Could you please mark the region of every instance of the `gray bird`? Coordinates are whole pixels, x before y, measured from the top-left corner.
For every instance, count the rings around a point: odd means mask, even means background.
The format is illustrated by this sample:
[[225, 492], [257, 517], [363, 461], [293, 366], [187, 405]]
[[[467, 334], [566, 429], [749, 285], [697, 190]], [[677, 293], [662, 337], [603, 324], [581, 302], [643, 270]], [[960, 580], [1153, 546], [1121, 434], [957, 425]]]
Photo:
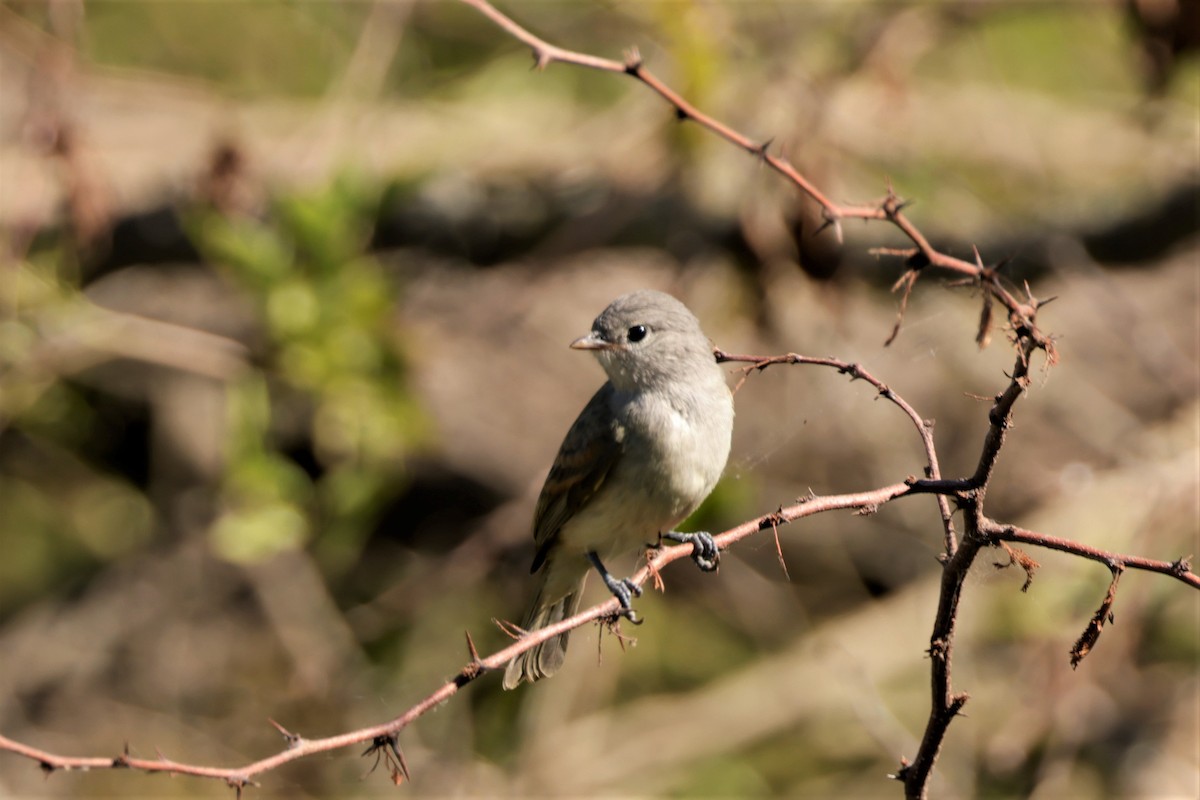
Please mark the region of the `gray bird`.
[[[662, 292], [643, 290], [617, 297], [595, 320], [590, 333], [569, 346], [594, 353], [609, 380], [595, 393], [566, 434], [537, 502], [532, 526], [536, 552], [530, 572], [541, 572], [541, 584], [522, 628], [531, 632], [577, 614], [587, 573], [594, 568], [621, 603], [624, 615], [638, 623], [630, 601], [642, 591], [628, 579], [613, 579], [603, 562], [619, 554], [631, 553], [661, 537], [693, 544], [693, 558], [706, 572], [717, 568], [718, 551], [709, 533], [675, 533], [674, 526], [690, 515], [712, 490], [726, 465], [735, 413], [728, 385], [696, 317], [678, 300]], [[503, 683], [505, 690], [552, 675], [564, 660], [569, 635], [565, 633], [522, 653], [507, 666]]]

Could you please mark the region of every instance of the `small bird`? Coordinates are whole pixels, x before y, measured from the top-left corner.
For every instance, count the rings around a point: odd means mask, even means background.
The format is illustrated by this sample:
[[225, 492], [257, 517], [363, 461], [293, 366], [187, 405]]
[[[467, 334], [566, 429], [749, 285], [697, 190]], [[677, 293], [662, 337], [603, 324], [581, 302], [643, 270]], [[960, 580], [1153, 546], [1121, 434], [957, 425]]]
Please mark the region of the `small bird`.
[[[569, 346], [594, 353], [609, 379], [593, 396], [568, 431], [538, 498], [532, 523], [536, 552], [530, 572], [541, 572], [541, 584], [522, 628], [531, 632], [577, 614], [587, 573], [593, 568], [620, 602], [625, 616], [638, 623], [631, 599], [642, 591], [633, 581], [614, 579], [603, 565], [606, 560], [664, 538], [693, 544], [693, 558], [704, 571], [716, 570], [720, 554], [708, 533], [677, 533], [672, 528], [691, 514], [713, 489], [724, 469], [730, 449], [734, 412], [732, 394], [696, 317], [680, 301], [659, 291], [641, 290], [618, 297], [594, 320], [591, 331]], [[565, 632], [517, 656], [506, 668], [503, 686], [508, 689], [552, 675], [563, 663], [569, 635]]]

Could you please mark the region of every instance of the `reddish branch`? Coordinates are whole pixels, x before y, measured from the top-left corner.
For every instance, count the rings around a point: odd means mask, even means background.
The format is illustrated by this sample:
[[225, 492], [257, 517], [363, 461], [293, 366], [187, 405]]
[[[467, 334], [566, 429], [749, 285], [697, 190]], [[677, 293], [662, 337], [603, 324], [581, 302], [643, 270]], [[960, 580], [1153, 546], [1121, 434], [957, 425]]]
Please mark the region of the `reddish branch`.
[[[905, 763], [895, 777], [904, 782], [907, 797], [925, 798], [932, 770], [949, 725], [969, 698], [952, 690], [951, 663], [958, 606], [965, 577], [982, 547], [1005, 541], [1027, 541], [1094, 559], [1095, 551], [1077, 543], [1033, 535], [1021, 536], [1015, 527], [998, 525], [983, 515], [986, 492], [1010, 424], [1013, 407], [1028, 385], [1029, 360], [1036, 350], [1044, 351], [1051, 365], [1058, 359], [1053, 340], [1037, 328], [1036, 317], [1040, 302], [1025, 285], [1025, 300], [1020, 300], [1000, 282], [1000, 266], [986, 266], [976, 249], [974, 264], [937, 251], [903, 212], [904, 204], [889, 185], [885, 198], [877, 205], [840, 205], [832, 202], [784, 158], [770, 154], [770, 141], [757, 142], [695, 108], [645, 68], [635, 48], [622, 63], [560, 48], [529, 32], [484, 0], [464, 0], [532, 50], [539, 70], [556, 61], [630, 76], [642, 82], [672, 106], [681, 122], [690, 120], [766, 163], [820, 205], [825, 222], [841, 239], [840, 220], [847, 218], [888, 221], [901, 230], [916, 247], [887, 253], [905, 257], [907, 268], [892, 290], [902, 292], [897, 319], [888, 343], [898, 335], [911, 291], [922, 270], [930, 265], [962, 275], [982, 289], [982, 305], [976, 341], [986, 347], [994, 325], [994, 306], [997, 301], [1007, 309], [1009, 325], [1014, 334], [1018, 357], [1009, 386], [997, 397], [989, 414], [989, 427], [975, 472], [970, 478], [950, 482], [941, 479], [930, 425], [881, 383], [856, 366], [829, 359], [812, 359], [791, 354], [766, 359], [717, 353], [719, 359], [751, 362], [745, 373], [779, 363], [823, 364], [872, 383], [884, 397], [897, 403], [913, 421], [921, 437], [928, 461], [925, 481], [908, 481], [913, 490], [937, 494], [945, 536], [944, 567], [939, 604], [930, 641], [932, 709], [915, 762]], [[1110, 614], [1122, 565], [1162, 571], [1191, 584], [1195, 580], [1186, 558], [1170, 564], [1116, 556], [1109, 564], [1114, 576], [1105, 600], [1071, 653], [1074, 665], [1091, 649]], [[963, 512], [965, 532], [961, 546], [956, 540], [948, 498]], [[1010, 558], [1025, 568], [1027, 589], [1037, 563], [1009, 547]]]
[[1190, 556], [1170, 562], [1127, 555], [1097, 549], [1072, 540], [1032, 531], [1014, 526], [1002, 524], [989, 520], [985, 520], [980, 532], [991, 540], [1024, 543], [1062, 552], [1102, 563], [1115, 571], [1131, 569], [1153, 572], [1173, 577], [1195, 588], [1200, 589], [1200, 578], [1192, 570]]
[[[938, 607], [927, 653], [931, 660], [931, 710], [915, 761], [904, 761], [894, 777], [904, 783], [907, 798], [926, 798], [931, 774], [949, 727], [970, 697], [953, 689], [951, 668], [958, 609], [965, 578], [982, 548], [1006, 542], [1018, 542], [1050, 548], [1107, 564], [1115, 576], [1101, 605], [1071, 651], [1071, 664], [1076, 667], [1096, 643], [1115, 601], [1117, 580], [1124, 567], [1167, 574], [1200, 589], [1200, 577], [1191, 572], [1189, 558], [1168, 562], [1102, 551], [1084, 544], [995, 522], [984, 515], [984, 497], [1011, 423], [1014, 406], [1029, 385], [1030, 359], [1039, 346], [1026, 330], [1018, 329], [1016, 362], [1007, 388], [996, 396], [989, 412], [989, 425], [975, 471], [968, 479], [943, 480], [939, 475], [931, 422], [923, 420], [913, 407], [859, 365], [830, 358], [812, 358], [791, 353], [778, 356], [733, 355], [717, 350], [718, 361], [749, 362], [742, 377], [776, 364], [812, 364], [832, 367], [856, 380], [868, 381], [885, 398], [899, 406], [917, 429], [928, 457], [927, 479], [907, 481], [912, 494], [931, 493], [937, 496], [946, 534], [947, 548], [941, 559], [944, 565]], [[956, 548], [949, 499], [963, 512], [965, 530], [962, 545]], [[1009, 549], [1010, 560], [1024, 567], [1027, 577], [1023, 590], [1028, 589], [1037, 563], [1021, 552]]]
[[[238, 767], [218, 767], [183, 763], [160, 756], [152, 759], [133, 757], [126, 752], [114, 757], [69, 757], [38, 749], [0, 735], [0, 748], [35, 761], [46, 771], [130, 768], [142, 771], [183, 775], [223, 780], [240, 793], [243, 787], [254, 784], [254, 777], [304, 757], [370, 742], [367, 754], [382, 754], [393, 760], [392, 776], [395, 781], [405, 777], [407, 769], [402, 760], [396, 738], [399, 732], [419, 718], [455, 695], [464, 687], [488, 672], [502, 669], [512, 658], [546, 640], [591, 622], [618, 620], [619, 604], [614, 597], [552, 626], [527, 634], [513, 644], [486, 657], [479, 656], [468, 634], [467, 640], [469, 661], [454, 677], [400, 715], [385, 723], [324, 738], [306, 739], [272, 722], [287, 742], [287, 747], [275, 755]], [[713, 538], [722, 549], [758, 532], [819, 513], [842, 509], [872, 510], [912, 490], [906, 483], [899, 483], [864, 492], [824, 497], [809, 497], [730, 529]], [[691, 545], [678, 545], [650, 550], [646, 564], [631, 577], [639, 586], [671, 562], [691, 556]]]
[[[975, 263], [936, 250], [903, 211], [907, 202], [895, 194], [889, 182], [886, 195], [878, 204], [844, 205], [833, 202], [785, 158], [770, 152], [772, 140], [756, 141], [696, 108], [646, 68], [636, 47], [629, 50], [624, 61], [616, 61], [562, 48], [545, 41], [520, 25], [485, 0], [461, 0], [476, 9], [516, 39], [531, 48], [537, 69], [543, 69], [556, 62], [630, 76], [647, 86], [671, 106], [680, 121], [691, 121], [758, 159], [791, 182], [820, 206], [825, 222], [816, 232], [832, 227], [840, 242], [842, 219], [884, 220], [898, 228], [915, 246], [911, 249], [878, 251], [886, 254], [906, 256], [907, 270], [895, 288], [904, 288], [903, 303], [923, 269], [931, 266], [964, 276], [968, 281], [979, 285], [983, 292], [985, 309], [990, 309], [993, 299], [1008, 309], [1011, 326], [1026, 328], [1034, 342], [1054, 360], [1055, 350], [1052, 339], [1038, 330], [1034, 322], [1038, 304], [1031, 297], [1023, 302], [1002, 282], [998, 266], [985, 266], [976, 251]], [[988, 312], [977, 337], [981, 344], [986, 343], [991, 321]], [[899, 318], [888, 342], [895, 338], [901, 324]]]
[[[814, 358], [791, 353], [770, 357], [727, 353], [718, 349], [715, 353], [718, 362], [743, 362], [751, 365], [742, 369], [744, 375], [735, 388], [736, 392], [752, 372], [761, 371], [772, 365], [783, 364], [807, 364], [832, 367], [842, 374], [850, 376], [851, 380], [863, 380], [877, 389], [880, 396], [897, 405], [912, 422], [921, 439], [927, 459], [926, 479], [937, 481], [941, 479], [938, 458], [932, 434], [934, 421], [923, 419], [910, 404], [894, 392], [884, 383], [869, 373], [859, 364], [832, 358]], [[957, 539], [949, 503], [944, 496], [938, 495], [937, 500], [943, 524], [945, 546], [947, 554], [953, 554], [957, 548]]]
[[[906, 798], [923, 798], [927, 796], [929, 780], [950, 724], [970, 697], [965, 693], [955, 693], [952, 684], [952, 660], [959, 604], [965, 579], [980, 549], [989, 543], [983, 532], [983, 504], [988, 484], [1011, 422], [1013, 407], [1028, 385], [1029, 360], [1037, 345], [1030, 337], [1018, 336], [1017, 357], [1010, 383], [1004, 392], [998, 395], [989, 413], [989, 426], [975, 474], [958, 486], [946, 488], [964, 514], [964, 537], [957, 552], [945, 555], [937, 610], [927, 652], [931, 661], [931, 707], [925, 730], [914, 762], [903, 764], [895, 777], [904, 783]], [[942, 482], [930, 481], [925, 486], [937, 485]]]
[[[981, 515], [981, 487], [973, 479], [945, 480], [938, 477], [930, 423], [924, 421], [911, 405], [859, 365], [834, 359], [805, 357], [793, 353], [764, 357], [716, 352], [721, 361], [747, 363], [747, 374], [780, 364], [805, 364], [827, 366], [869, 384], [903, 411], [917, 429], [929, 459], [928, 480], [914, 479], [854, 494], [808, 497], [727, 530], [713, 538], [722, 550], [756, 533], [823, 512], [852, 509], [869, 513], [900, 497], [930, 494], [954, 499], [961, 507], [975, 509], [965, 515], [967, 528], [962, 544], [946, 562], [941, 600], [929, 651], [933, 662], [934, 710], [916, 761], [903, 767], [897, 774], [910, 787], [924, 787], [950, 721], [966, 702], [966, 694], [953, 695], [950, 684], [950, 662], [957, 605], [965, 573], [981, 548], [1004, 540], [1042, 546], [1100, 561], [1114, 569], [1129, 568], [1161, 572], [1200, 589], [1200, 577], [1190, 571], [1188, 560], [1166, 562], [1100, 551], [1078, 543], [994, 522]], [[469, 660], [454, 677], [400, 715], [381, 724], [319, 739], [307, 739], [272, 721], [285, 740], [286, 748], [275, 755], [238, 767], [227, 768], [188, 764], [164, 758], [137, 758], [126, 752], [114, 757], [70, 757], [44, 751], [0, 736], [0, 748], [38, 762], [45, 771], [126, 768], [223, 780], [238, 791], [254, 782], [254, 777], [301, 758], [369, 742], [367, 753], [386, 759], [394, 781], [407, 779], [407, 770], [397, 739], [399, 732], [486, 673], [500, 669], [515, 656], [560, 633], [594, 622], [617, 620], [618, 602], [611, 598], [557, 624], [522, 636], [515, 643], [486, 657], [480, 657], [468, 633], [467, 642]], [[1021, 392], [1025, 373], [1019, 366], [1008, 390], [997, 399], [981, 465], [993, 460], [1003, 442], [1013, 404]], [[692, 553], [690, 544], [648, 550], [647, 564], [631, 577], [639, 586], [659, 575], [661, 568]], [[1099, 634], [1103, 621], [1090, 626], [1085, 635], [1089, 649]], [[1116, 588], [1109, 589], [1108, 611]]]
[[[793, 354], [765, 357], [716, 352], [718, 360], [746, 363], [743, 377], [777, 364], [823, 365], [868, 383], [905, 413], [918, 431], [926, 456], [925, 477], [854, 494], [807, 498], [714, 536], [722, 550], [755, 533], [822, 512], [845, 509], [869, 512], [899, 497], [932, 494], [936, 496], [946, 539], [940, 595], [928, 651], [931, 661], [931, 711], [916, 758], [896, 772], [910, 798], [925, 798], [932, 770], [950, 724], [969, 698], [952, 690], [951, 667], [958, 608], [965, 577], [982, 548], [1012, 542], [1049, 548], [1106, 564], [1114, 575], [1103, 601], [1071, 652], [1074, 665], [1092, 649], [1111, 614], [1119, 577], [1126, 568], [1165, 574], [1200, 589], [1200, 577], [1191, 571], [1190, 557], [1167, 562], [1097, 550], [1084, 544], [992, 521], [984, 513], [985, 494], [1010, 425], [1015, 404], [1027, 387], [1031, 355], [1041, 349], [1054, 362], [1054, 344], [1034, 323], [1040, 303], [1026, 288], [1023, 302], [1002, 285], [996, 267], [963, 261], [936, 251], [903, 213], [904, 204], [890, 189], [879, 206], [842, 206], [832, 203], [785, 159], [769, 154], [769, 142], [759, 144], [694, 108], [644, 67], [635, 51], [622, 63], [558, 48], [538, 38], [482, 0], [464, 0], [532, 50], [539, 69], [557, 61], [635, 77], [672, 105], [680, 119], [693, 121], [762, 160], [821, 205], [827, 225], [840, 235], [840, 219], [851, 218], [887, 220], [904, 232], [916, 248], [890, 253], [907, 257], [907, 270], [894, 288], [903, 290], [900, 315], [921, 269], [930, 265], [958, 273], [983, 289], [983, 305], [977, 340], [984, 345], [992, 329], [992, 306], [997, 301], [1006, 308], [1018, 355], [1008, 387], [994, 399], [979, 461], [971, 477], [945, 480], [940, 474], [932, 427], [914, 408], [859, 365], [828, 358], [813, 358]], [[500, 669], [511, 659], [548, 639], [591, 622], [611, 622], [618, 619], [618, 600], [609, 599], [557, 624], [522, 636], [513, 645], [481, 658], [467, 635], [469, 661], [454, 677], [411, 708], [386, 723], [319, 739], [306, 739], [272, 722], [287, 742], [284, 751], [240, 767], [224, 768], [179, 763], [165, 758], [145, 759], [124, 754], [107, 758], [61, 756], [0, 736], [0, 748], [38, 762], [45, 771], [126, 768], [221, 779], [240, 792], [256, 776], [306, 756], [370, 742], [367, 752], [387, 762], [393, 781], [407, 780], [407, 768], [396, 739], [401, 730], [487, 672]], [[640, 586], [669, 563], [692, 554], [690, 544], [650, 550], [646, 565], [631, 578]], [[1009, 547], [1010, 560], [1022, 565], [1030, 579], [1037, 562]], [[951, 503], [963, 514], [963, 534], [959, 542], [952, 519]]]

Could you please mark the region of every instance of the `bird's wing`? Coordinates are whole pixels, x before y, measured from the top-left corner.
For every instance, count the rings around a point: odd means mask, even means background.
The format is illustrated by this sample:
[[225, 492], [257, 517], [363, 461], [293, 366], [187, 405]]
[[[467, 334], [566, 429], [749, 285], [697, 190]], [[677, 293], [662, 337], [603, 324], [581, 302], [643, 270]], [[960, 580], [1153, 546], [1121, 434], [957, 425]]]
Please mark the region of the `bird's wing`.
[[530, 572], [536, 572], [544, 563], [562, 528], [596, 494], [619, 459], [623, 450], [623, 427], [614, 419], [611, 409], [611, 401], [614, 390], [610, 383], [605, 383], [590, 400], [568, 431], [539, 496], [534, 515], [533, 530], [536, 553]]

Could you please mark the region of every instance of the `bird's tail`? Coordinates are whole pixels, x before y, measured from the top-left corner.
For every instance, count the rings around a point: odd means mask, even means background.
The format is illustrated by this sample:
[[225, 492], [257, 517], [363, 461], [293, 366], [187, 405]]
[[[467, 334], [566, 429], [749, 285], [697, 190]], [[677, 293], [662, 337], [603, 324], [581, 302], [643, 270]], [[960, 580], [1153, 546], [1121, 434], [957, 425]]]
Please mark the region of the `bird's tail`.
[[[533, 682], [553, 675], [563, 663], [568, 642], [569, 631], [547, 640], [524, 652], [508, 664], [504, 675], [503, 688], [507, 690], [514, 689], [524, 681]], [[582, 581], [572, 592], [549, 604], [544, 602], [545, 584], [540, 588], [523, 626], [525, 631], [530, 632], [552, 625], [576, 614], [580, 605], [583, 587]]]

